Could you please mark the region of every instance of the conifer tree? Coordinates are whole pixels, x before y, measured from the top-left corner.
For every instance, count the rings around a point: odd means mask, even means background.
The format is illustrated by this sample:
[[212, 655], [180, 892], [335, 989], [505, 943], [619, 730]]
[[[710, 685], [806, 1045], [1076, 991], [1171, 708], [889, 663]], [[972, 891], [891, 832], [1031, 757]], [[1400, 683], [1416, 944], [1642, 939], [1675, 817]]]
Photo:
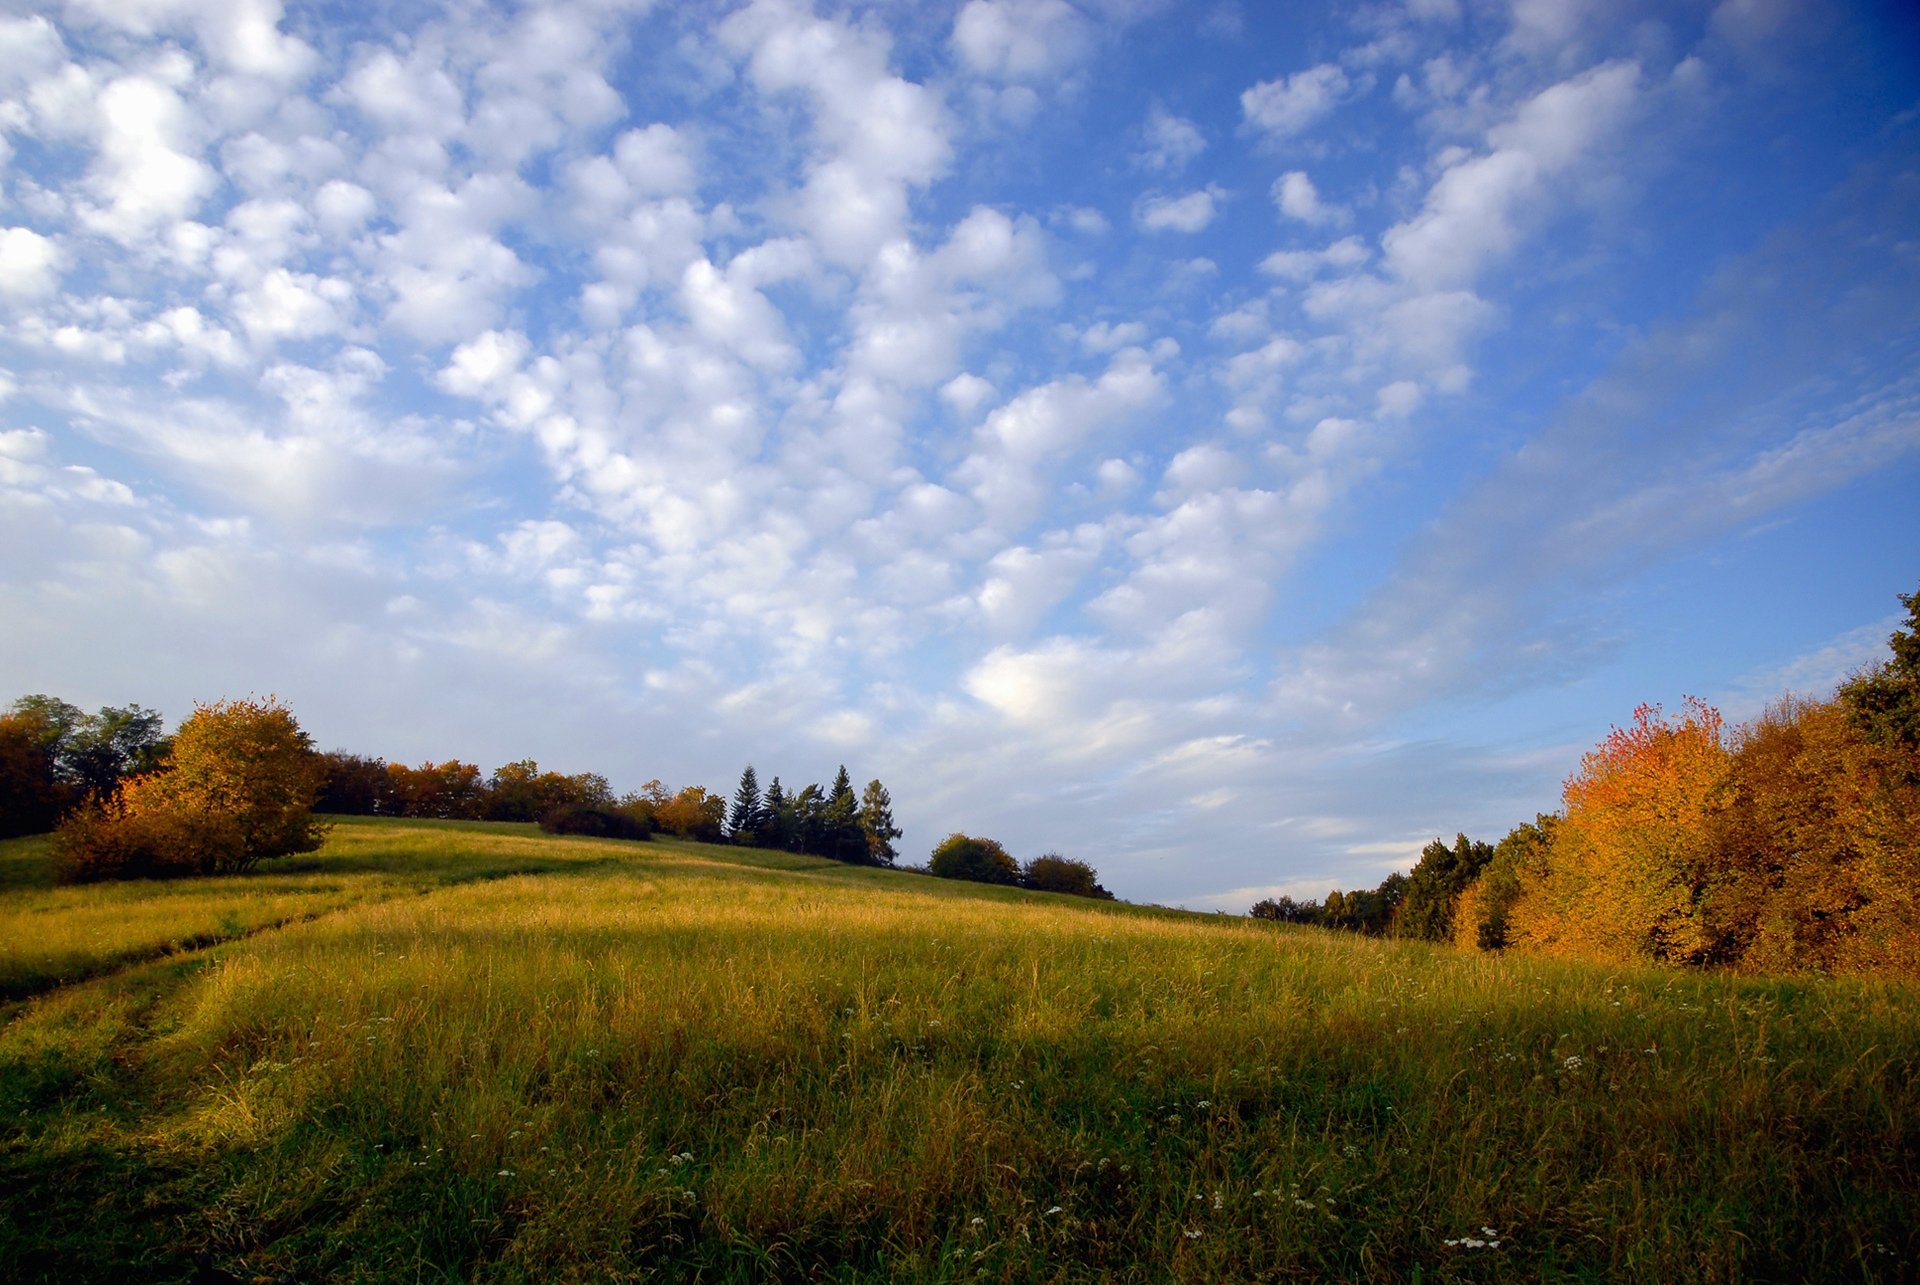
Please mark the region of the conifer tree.
[[868, 858], [873, 864], [890, 866], [894, 863], [897, 853], [892, 841], [903, 834], [895, 825], [891, 809], [890, 794], [877, 778], [868, 783], [862, 795], [859, 816], [859, 825], [866, 844]]
[[824, 853], [838, 860], [859, 863], [868, 860], [867, 844], [860, 824], [858, 803], [846, 767], [840, 765], [825, 803], [822, 821]]
[[785, 793], [777, 774], [772, 780], [763, 796], [761, 808], [763, 816], [762, 846], [783, 850], [792, 850], [796, 833], [792, 800]]
[[728, 819], [728, 832], [735, 843], [757, 845], [764, 825], [765, 811], [754, 767], [750, 763], [744, 770], [734, 797]]

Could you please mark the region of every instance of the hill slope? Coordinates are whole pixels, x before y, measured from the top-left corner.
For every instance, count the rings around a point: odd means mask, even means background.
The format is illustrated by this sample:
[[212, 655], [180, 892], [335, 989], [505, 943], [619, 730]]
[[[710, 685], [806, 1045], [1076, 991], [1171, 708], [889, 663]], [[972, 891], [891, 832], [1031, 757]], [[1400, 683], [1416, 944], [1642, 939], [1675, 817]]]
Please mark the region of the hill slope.
[[973, 1280], [1573, 1277], [1591, 1279], [1913, 1278], [1920, 1256], [1912, 1214], [1920, 1182], [1920, 994], [1887, 984], [1751, 981], [1478, 957], [1211, 917], [1051, 898], [736, 849], [555, 839], [515, 826], [349, 821], [318, 855], [241, 881], [48, 889], [43, 844], [0, 844], [0, 1105], [0, 1280], [186, 1280], [197, 1258], [246, 1280], [969, 1279]]

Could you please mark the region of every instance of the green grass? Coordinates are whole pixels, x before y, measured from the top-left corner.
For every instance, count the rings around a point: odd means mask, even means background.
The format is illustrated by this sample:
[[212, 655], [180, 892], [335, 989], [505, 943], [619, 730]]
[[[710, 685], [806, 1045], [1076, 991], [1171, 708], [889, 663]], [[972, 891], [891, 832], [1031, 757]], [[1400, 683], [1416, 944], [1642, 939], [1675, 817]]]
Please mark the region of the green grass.
[[[6, 1009], [0, 1031], [0, 1280], [186, 1280], [199, 1253], [244, 1279], [372, 1281], [827, 1280], [1904, 1280], [1920, 1274], [1920, 996], [1911, 987], [1854, 982], [1768, 982], [1467, 955], [1227, 919], [1071, 901], [704, 845], [557, 840], [523, 828], [350, 822], [312, 859], [237, 881], [51, 891], [23, 873], [46, 858], [33, 844], [0, 846], [0, 927], [47, 920], [15, 968], [42, 990]], [[167, 942], [135, 910], [162, 896], [230, 928]], [[60, 972], [31, 963], [59, 946], [58, 922], [98, 925]]]

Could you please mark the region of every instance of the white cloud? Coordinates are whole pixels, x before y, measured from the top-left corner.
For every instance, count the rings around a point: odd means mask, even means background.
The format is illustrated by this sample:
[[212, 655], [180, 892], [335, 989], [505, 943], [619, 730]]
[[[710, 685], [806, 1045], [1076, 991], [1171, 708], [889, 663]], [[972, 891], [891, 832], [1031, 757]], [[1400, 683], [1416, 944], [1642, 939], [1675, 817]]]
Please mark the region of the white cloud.
[[133, 242], [193, 213], [218, 185], [218, 174], [198, 156], [197, 125], [175, 88], [150, 76], [123, 76], [101, 89], [96, 103], [100, 125], [99, 149], [87, 185], [98, 203], [84, 211], [83, 218], [90, 227], [121, 242]]
[[1174, 115], [1157, 104], [1151, 109], [1143, 130], [1143, 149], [1136, 158], [1147, 168], [1165, 173], [1178, 173], [1203, 153], [1208, 145], [1205, 136], [1193, 121]]
[[1310, 177], [1302, 171], [1290, 171], [1275, 182], [1271, 190], [1276, 206], [1284, 216], [1310, 224], [1344, 223], [1348, 217], [1347, 210], [1324, 203]]
[[1554, 85], [1524, 103], [1510, 119], [1488, 132], [1489, 151], [1449, 163], [1433, 185], [1419, 215], [1388, 230], [1381, 240], [1387, 264], [1396, 275], [1421, 287], [1436, 288], [1469, 283], [1485, 266], [1513, 251], [1521, 236], [1520, 222], [1551, 190], [1554, 182], [1610, 142], [1630, 118], [1639, 101], [1640, 70], [1633, 62], [1611, 62]]
[[52, 239], [23, 227], [0, 228], [0, 295], [18, 299], [32, 299], [45, 297], [57, 290], [66, 260], [60, 246]]
[[1091, 50], [1091, 29], [1083, 15], [1064, 0], [969, 0], [955, 19], [951, 40], [962, 61], [977, 75], [1005, 81], [1043, 81], [1076, 68]]
[[1218, 189], [1210, 187], [1180, 196], [1155, 194], [1143, 198], [1135, 208], [1135, 224], [1145, 231], [1193, 234], [1202, 231], [1212, 222], [1216, 214], [1216, 201], [1222, 194]]
[[1330, 113], [1353, 87], [1344, 71], [1337, 64], [1327, 63], [1304, 70], [1287, 77], [1258, 83], [1244, 92], [1240, 99], [1243, 116], [1248, 124], [1278, 139], [1290, 138], [1306, 131]]

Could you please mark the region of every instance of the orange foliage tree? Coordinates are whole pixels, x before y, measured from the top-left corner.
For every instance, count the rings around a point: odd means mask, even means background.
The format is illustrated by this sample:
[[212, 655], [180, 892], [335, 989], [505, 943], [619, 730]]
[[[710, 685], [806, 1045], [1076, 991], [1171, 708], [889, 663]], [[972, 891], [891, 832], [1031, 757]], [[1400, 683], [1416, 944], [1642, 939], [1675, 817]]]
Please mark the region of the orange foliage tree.
[[1700, 964], [1724, 959], [1725, 935], [1714, 919], [1715, 899], [1731, 880], [1717, 863], [1710, 822], [1727, 778], [1729, 758], [1717, 709], [1689, 696], [1683, 714], [1670, 720], [1656, 704], [1639, 706], [1630, 725], [1616, 729], [1584, 759], [1563, 789], [1564, 815], [1543, 873], [1528, 882], [1509, 914], [1509, 939], [1518, 945], [1600, 958]]
[[324, 777], [324, 764], [290, 712], [273, 697], [201, 704], [179, 728], [163, 770], [130, 779], [119, 793], [73, 815], [57, 832], [56, 867], [69, 880], [244, 872], [264, 859], [317, 849], [328, 827], [313, 818], [312, 807]]

